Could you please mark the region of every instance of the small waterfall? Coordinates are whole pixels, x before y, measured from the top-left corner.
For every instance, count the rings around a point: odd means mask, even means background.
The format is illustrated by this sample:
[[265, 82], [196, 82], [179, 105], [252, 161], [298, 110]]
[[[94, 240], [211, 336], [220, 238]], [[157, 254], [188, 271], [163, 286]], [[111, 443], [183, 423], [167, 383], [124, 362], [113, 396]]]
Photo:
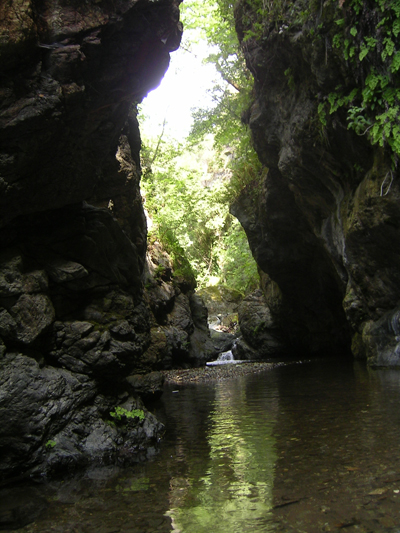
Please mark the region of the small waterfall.
[[223, 352], [218, 356], [217, 361], [222, 362], [229, 363], [227, 362], [232, 362], [235, 360], [233, 354], [231, 350], [230, 350], [226, 352]]
[[210, 329], [212, 329], [217, 330], [220, 325], [221, 325], [221, 321], [222, 315], [215, 315], [213, 316], [209, 316], [208, 321], [208, 325]]
[[[246, 362], [248, 361], [236, 360], [235, 359], [231, 349], [228, 351], [220, 353], [217, 359], [217, 360], [209, 362], [206, 363], [207, 366], [215, 366], [227, 364], [236, 364]], [[235, 341], [232, 347], [233, 348], [236, 342], [237, 341]]]

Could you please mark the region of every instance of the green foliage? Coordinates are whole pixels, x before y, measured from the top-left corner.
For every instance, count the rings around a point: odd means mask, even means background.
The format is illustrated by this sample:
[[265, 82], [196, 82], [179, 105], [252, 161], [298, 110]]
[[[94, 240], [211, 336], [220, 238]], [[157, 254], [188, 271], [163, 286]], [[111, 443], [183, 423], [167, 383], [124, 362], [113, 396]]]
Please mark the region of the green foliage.
[[318, 111], [319, 119], [322, 125], [325, 126], [327, 125], [326, 114], [325, 103], [320, 102], [318, 106]]
[[162, 156], [160, 162], [155, 161], [151, 170], [146, 165], [146, 161], [152, 161], [151, 141], [148, 139], [142, 153], [143, 158], [142, 166], [145, 170], [142, 180], [142, 187], [145, 197], [145, 206], [153, 222], [153, 226], [149, 232], [149, 238], [161, 242], [172, 258], [175, 277], [182, 276], [187, 279], [194, 275], [200, 287], [217, 280], [245, 293], [248, 286], [254, 286], [254, 279], [258, 279], [256, 266], [250, 252], [245, 234], [237, 220], [229, 214], [229, 205], [232, 200], [246, 184], [254, 178], [255, 171], [244, 173], [239, 181], [239, 172], [231, 180], [228, 166], [232, 155], [228, 150], [224, 155], [225, 167], [215, 163], [216, 153], [212, 145], [212, 139], [207, 139], [197, 145], [189, 144], [186, 149], [180, 151], [173, 148], [174, 143], [163, 141], [161, 150]]
[[48, 451], [49, 450], [53, 449], [56, 445], [56, 441], [52, 440], [48, 440], [45, 445], [45, 447]]
[[[162, 243], [172, 260], [174, 272], [174, 277], [185, 280], [188, 285], [194, 287], [197, 285], [195, 272], [187, 256], [186, 252], [180, 243], [177, 235], [173, 229], [166, 227], [166, 221], [163, 215], [159, 217], [158, 232], [158, 238]], [[168, 209], [163, 212], [168, 214]]]
[[290, 89], [294, 91], [295, 89], [295, 85], [293, 73], [291, 68], [290, 67], [284, 71], [284, 73], [287, 78], [287, 82]]
[[234, 160], [231, 165], [231, 176], [229, 182], [225, 188], [221, 191], [220, 200], [224, 203], [231, 205], [238, 199], [242, 192], [246, 190], [246, 194], [250, 196], [254, 199], [258, 198], [262, 191], [262, 186], [267, 170], [263, 168], [254, 151], [249, 151], [245, 157], [241, 157], [238, 161]]
[[[400, 25], [400, 0], [346, 0], [346, 9], [341, 10], [341, 17], [335, 21], [339, 31], [333, 35], [332, 44], [348, 63], [358, 84], [351, 89], [339, 87], [327, 96], [327, 102], [330, 106], [329, 113], [335, 113], [340, 108], [347, 109], [348, 128], [353, 130], [359, 135], [367, 135], [372, 144], [378, 144], [391, 152], [393, 165], [397, 165], [397, 161], [400, 154], [400, 49], [399, 45]], [[323, 123], [321, 103], [319, 109], [321, 122]]]
[[154, 275], [155, 278], [162, 278], [165, 272], [165, 267], [162, 265], [157, 265]]
[[246, 153], [249, 149], [249, 133], [241, 122], [242, 113], [247, 109], [251, 102], [252, 79], [246, 67], [245, 60], [237, 39], [233, 10], [233, 3], [223, 0], [200, 2], [196, 0], [189, 0], [183, 4], [183, 19], [185, 27], [196, 23], [201, 30], [202, 36], [208, 43], [210, 52], [205, 61], [214, 65], [220, 76], [220, 81], [212, 87], [211, 94], [214, 105], [207, 109], [198, 109], [193, 112], [194, 124], [190, 137], [191, 141], [196, 143], [202, 141], [206, 135], [212, 133], [216, 150], [220, 152], [229, 147], [233, 148], [238, 159], [240, 152]]
[[[261, 166], [252, 147], [248, 128], [242, 123], [241, 116], [250, 104], [251, 82], [236, 35], [233, 14], [233, 3], [223, 0], [201, 2], [197, 0], [187, 0], [181, 6], [183, 23], [191, 39], [206, 39], [210, 51], [206, 61], [213, 64], [220, 75], [220, 79], [211, 90], [213, 105], [207, 108], [200, 108], [193, 111], [194, 125], [185, 145], [161, 137], [157, 139], [145, 138], [142, 153], [142, 165], [143, 171], [142, 186], [145, 196], [145, 205], [154, 224], [150, 231], [150, 239], [159, 240], [174, 259], [174, 275], [183, 274], [187, 277], [195, 275], [198, 285], [203, 286], [211, 283], [222, 282], [244, 292], [258, 280], [256, 266], [249, 249], [246, 237], [240, 225], [229, 213], [229, 206], [250, 183], [258, 183], [253, 188], [254, 193], [258, 192], [261, 175]], [[186, 38], [182, 47], [190, 50], [192, 43]]]
[[134, 409], [130, 411], [126, 409], [119, 406], [118, 406], [113, 409], [115, 410], [110, 412], [110, 416], [119, 421], [123, 420], [125, 418], [130, 418], [132, 419], [137, 417], [142, 421], [145, 417], [144, 411], [140, 409]]
[[248, 28], [246, 29], [243, 41], [244, 43], [253, 38], [262, 39], [266, 28], [272, 23], [276, 25], [284, 21], [284, 13], [286, 6], [286, 0], [247, 0], [243, 2], [244, 10], [242, 23]]
[[227, 230], [223, 240], [223, 244], [219, 251], [218, 259], [220, 266], [220, 281], [227, 286], [240, 292], [243, 296], [259, 287], [259, 278], [255, 262], [250, 252], [246, 235], [237, 219], [233, 217], [228, 217], [231, 225]]
[[115, 491], [123, 496], [133, 492], [145, 491], [149, 490], [150, 484], [150, 479], [146, 477], [141, 477], [143, 478], [131, 479], [129, 485], [119, 484], [115, 487]]
[[[267, 40], [270, 30], [276, 30], [281, 34], [296, 26], [308, 25], [312, 9], [318, 7], [319, 10], [321, 6], [320, 1], [312, 0], [289, 2], [286, 0], [242, 0], [239, 2], [241, 10], [242, 41], [245, 47], [250, 40], [254, 39], [261, 43]], [[314, 33], [316, 29], [312, 28], [308, 31]]]

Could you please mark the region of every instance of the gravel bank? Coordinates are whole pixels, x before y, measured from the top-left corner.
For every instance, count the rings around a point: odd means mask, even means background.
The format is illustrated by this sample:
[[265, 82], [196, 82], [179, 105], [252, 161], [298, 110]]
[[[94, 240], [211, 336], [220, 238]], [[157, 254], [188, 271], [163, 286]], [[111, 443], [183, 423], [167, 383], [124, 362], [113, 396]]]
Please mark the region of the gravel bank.
[[186, 369], [168, 370], [161, 372], [164, 374], [166, 383], [177, 383], [182, 384], [196, 382], [203, 382], [215, 380], [231, 379], [234, 378], [251, 373], [256, 373], [266, 371], [282, 365], [284, 363], [263, 363], [253, 363], [231, 364], [221, 365], [213, 367], [206, 367]]

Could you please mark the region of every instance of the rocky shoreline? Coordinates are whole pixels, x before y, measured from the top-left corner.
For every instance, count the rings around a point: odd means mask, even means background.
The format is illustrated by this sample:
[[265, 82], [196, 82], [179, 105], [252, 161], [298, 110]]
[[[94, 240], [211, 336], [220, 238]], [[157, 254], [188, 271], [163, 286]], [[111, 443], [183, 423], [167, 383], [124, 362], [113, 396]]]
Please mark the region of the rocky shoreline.
[[165, 378], [165, 383], [185, 384], [192, 383], [207, 382], [217, 380], [231, 379], [252, 373], [257, 373], [267, 371], [283, 365], [285, 363], [279, 362], [274, 363], [268, 362], [260, 362], [252, 363], [218, 365], [217, 367], [205, 367], [185, 369], [167, 370], [161, 371]]

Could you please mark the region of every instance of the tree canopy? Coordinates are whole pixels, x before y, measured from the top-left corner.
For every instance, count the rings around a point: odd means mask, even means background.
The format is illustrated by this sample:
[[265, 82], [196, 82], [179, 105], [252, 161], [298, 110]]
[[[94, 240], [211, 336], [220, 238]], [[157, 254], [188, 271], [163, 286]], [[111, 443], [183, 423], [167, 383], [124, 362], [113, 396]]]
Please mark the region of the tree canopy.
[[241, 115], [250, 103], [251, 82], [235, 33], [232, 4], [222, 0], [201, 2], [197, 0], [188, 0], [181, 5], [182, 15], [185, 31], [182, 47], [189, 54], [194, 52], [199, 41], [207, 41], [208, 53], [205, 61], [214, 65], [219, 75], [219, 81], [210, 88], [212, 103], [209, 107], [193, 109], [193, 125], [189, 136], [182, 142], [167, 138], [162, 132], [157, 138], [144, 137], [142, 186], [146, 198], [145, 205], [153, 222], [149, 238], [161, 241], [177, 262], [183, 253], [186, 257], [199, 285], [223, 283], [244, 293], [258, 285], [257, 267], [249, 249], [246, 236], [239, 223], [229, 212], [229, 206], [247, 182], [256, 179], [261, 170], [261, 166], [251, 145], [249, 132], [241, 121]]

